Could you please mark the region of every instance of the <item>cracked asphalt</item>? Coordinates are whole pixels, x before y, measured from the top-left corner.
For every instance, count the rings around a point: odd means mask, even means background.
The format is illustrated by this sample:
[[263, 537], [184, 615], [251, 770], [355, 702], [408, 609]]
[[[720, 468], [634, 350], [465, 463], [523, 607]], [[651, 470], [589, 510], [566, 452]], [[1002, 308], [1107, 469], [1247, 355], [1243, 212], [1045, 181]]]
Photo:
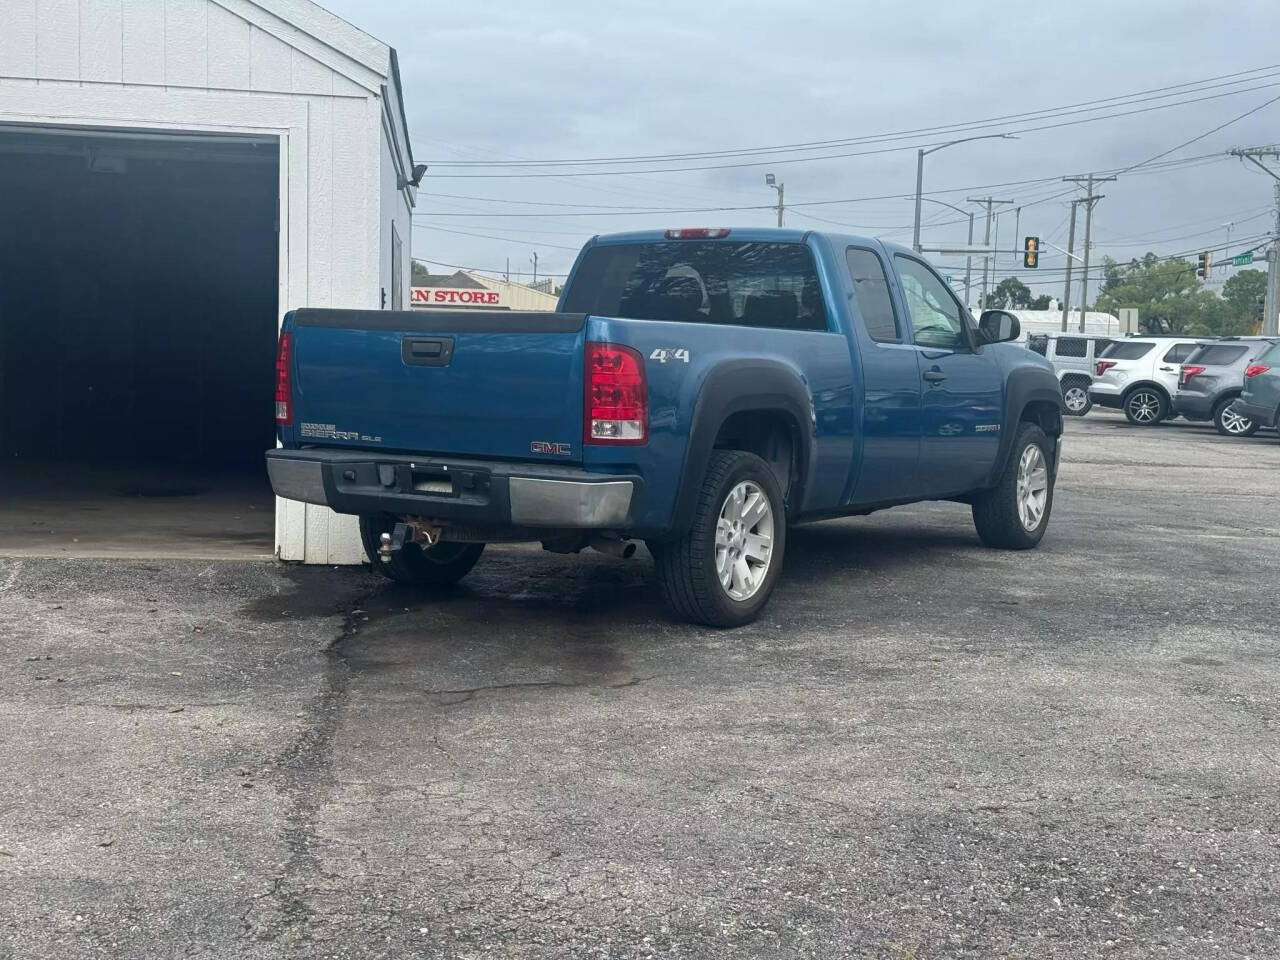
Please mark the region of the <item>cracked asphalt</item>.
[[1144, 431], [1098, 412], [1071, 424], [1051, 528], [1040, 550], [1024, 555], [983, 550], [963, 506], [935, 503], [796, 530], [778, 593], [758, 624], [728, 633], [689, 628], [660, 612], [648, 559], [564, 558], [524, 548], [493, 548], [461, 587], [433, 595], [388, 586], [367, 571], [288, 567], [260, 561], [0, 560], [0, 956], [31, 958], [150, 957], [533, 958], [731, 957], [1020, 958], [1280, 957], [1280, 684], [1274, 572], [1280, 559], [1279, 441], [1273, 434], [1239, 442], [1182, 422]]

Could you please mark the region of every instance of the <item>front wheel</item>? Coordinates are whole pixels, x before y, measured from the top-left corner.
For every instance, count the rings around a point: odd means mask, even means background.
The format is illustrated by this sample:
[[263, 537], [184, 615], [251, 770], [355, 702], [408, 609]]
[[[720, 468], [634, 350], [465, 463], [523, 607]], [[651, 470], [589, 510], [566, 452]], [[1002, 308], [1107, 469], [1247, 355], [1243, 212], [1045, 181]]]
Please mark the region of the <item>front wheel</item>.
[[1235, 402], [1235, 398], [1230, 398], [1222, 401], [1215, 407], [1213, 418], [1216, 429], [1221, 435], [1236, 437], [1250, 437], [1258, 431], [1260, 425], [1252, 419], [1233, 412], [1229, 409]]
[[690, 622], [718, 627], [735, 627], [754, 621], [767, 602], [779, 576], [785, 550], [786, 530], [785, 504], [777, 479], [768, 464], [757, 455], [741, 451], [716, 450], [712, 455], [698, 495], [692, 527], [678, 540], [650, 544], [663, 596], [676, 615]]
[[1065, 409], [1068, 415], [1075, 416], [1085, 416], [1091, 409], [1093, 404], [1088, 392], [1088, 388], [1078, 383], [1069, 383], [1063, 385], [1063, 400]]
[[1007, 549], [1028, 549], [1036, 546], [1041, 540], [1047, 528], [1053, 500], [1052, 447], [1048, 438], [1037, 425], [1022, 422], [1019, 427], [1007, 465], [996, 487], [977, 496], [973, 501], [972, 514], [979, 538], [986, 546]]
[[484, 543], [441, 542], [425, 549], [416, 544], [406, 543], [385, 562], [378, 554], [381, 535], [392, 531], [397, 521], [394, 516], [387, 514], [360, 515], [359, 521], [362, 543], [374, 569], [389, 579], [401, 583], [425, 586], [442, 586], [457, 583], [473, 568], [484, 550]]
[[1126, 417], [1131, 424], [1142, 426], [1154, 426], [1169, 417], [1170, 409], [1166, 397], [1156, 388], [1139, 387], [1125, 397], [1124, 410]]

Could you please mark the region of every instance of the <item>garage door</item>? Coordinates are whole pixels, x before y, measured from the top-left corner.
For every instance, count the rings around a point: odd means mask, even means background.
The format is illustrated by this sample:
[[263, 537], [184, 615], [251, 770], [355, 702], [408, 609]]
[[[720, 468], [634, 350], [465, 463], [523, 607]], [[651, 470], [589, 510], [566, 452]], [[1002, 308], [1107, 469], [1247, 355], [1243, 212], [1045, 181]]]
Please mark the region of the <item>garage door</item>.
[[277, 316], [279, 150], [273, 140], [0, 128], [0, 272], [0, 554], [215, 556], [272, 553], [273, 503], [262, 466], [262, 451], [273, 444], [272, 376]]

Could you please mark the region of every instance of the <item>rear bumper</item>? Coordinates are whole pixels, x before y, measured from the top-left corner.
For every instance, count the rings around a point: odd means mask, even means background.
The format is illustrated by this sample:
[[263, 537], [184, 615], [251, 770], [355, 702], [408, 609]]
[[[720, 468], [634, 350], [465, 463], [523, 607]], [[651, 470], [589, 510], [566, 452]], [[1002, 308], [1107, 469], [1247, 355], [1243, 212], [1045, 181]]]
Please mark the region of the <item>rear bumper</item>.
[[274, 492], [281, 497], [326, 506], [342, 514], [386, 513], [427, 518], [447, 524], [479, 528], [564, 529], [628, 529], [644, 487], [639, 476], [599, 474], [557, 465], [484, 461], [378, 453], [374, 451], [316, 448], [300, 450], [268, 450], [265, 457]]
[[1100, 391], [1096, 384], [1090, 387], [1089, 394], [1090, 398], [1093, 404], [1104, 407], [1114, 409], [1120, 409], [1122, 406], [1122, 398], [1120, 394], [1107, 391]]
[[1189, 420], [1210, 420], [1213, 415], [1214, 399], [1208, 395], [1183, 392], [1175, 393], [1173, 404], [1174, 410], [1180, 415]]

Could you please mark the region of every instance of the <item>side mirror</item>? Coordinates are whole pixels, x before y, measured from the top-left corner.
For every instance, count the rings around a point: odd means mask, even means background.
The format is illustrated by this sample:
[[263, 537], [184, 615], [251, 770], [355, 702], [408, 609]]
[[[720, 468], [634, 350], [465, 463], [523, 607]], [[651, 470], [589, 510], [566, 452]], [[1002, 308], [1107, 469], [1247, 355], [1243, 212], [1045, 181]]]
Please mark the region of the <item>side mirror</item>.
[[981, 332], [988, 343], [994, 343], [1014, 341], [1022, 334], [1019, 320], [1012, 314], [1003, 310], [986, 310], [981, 313], [978, 326]]

